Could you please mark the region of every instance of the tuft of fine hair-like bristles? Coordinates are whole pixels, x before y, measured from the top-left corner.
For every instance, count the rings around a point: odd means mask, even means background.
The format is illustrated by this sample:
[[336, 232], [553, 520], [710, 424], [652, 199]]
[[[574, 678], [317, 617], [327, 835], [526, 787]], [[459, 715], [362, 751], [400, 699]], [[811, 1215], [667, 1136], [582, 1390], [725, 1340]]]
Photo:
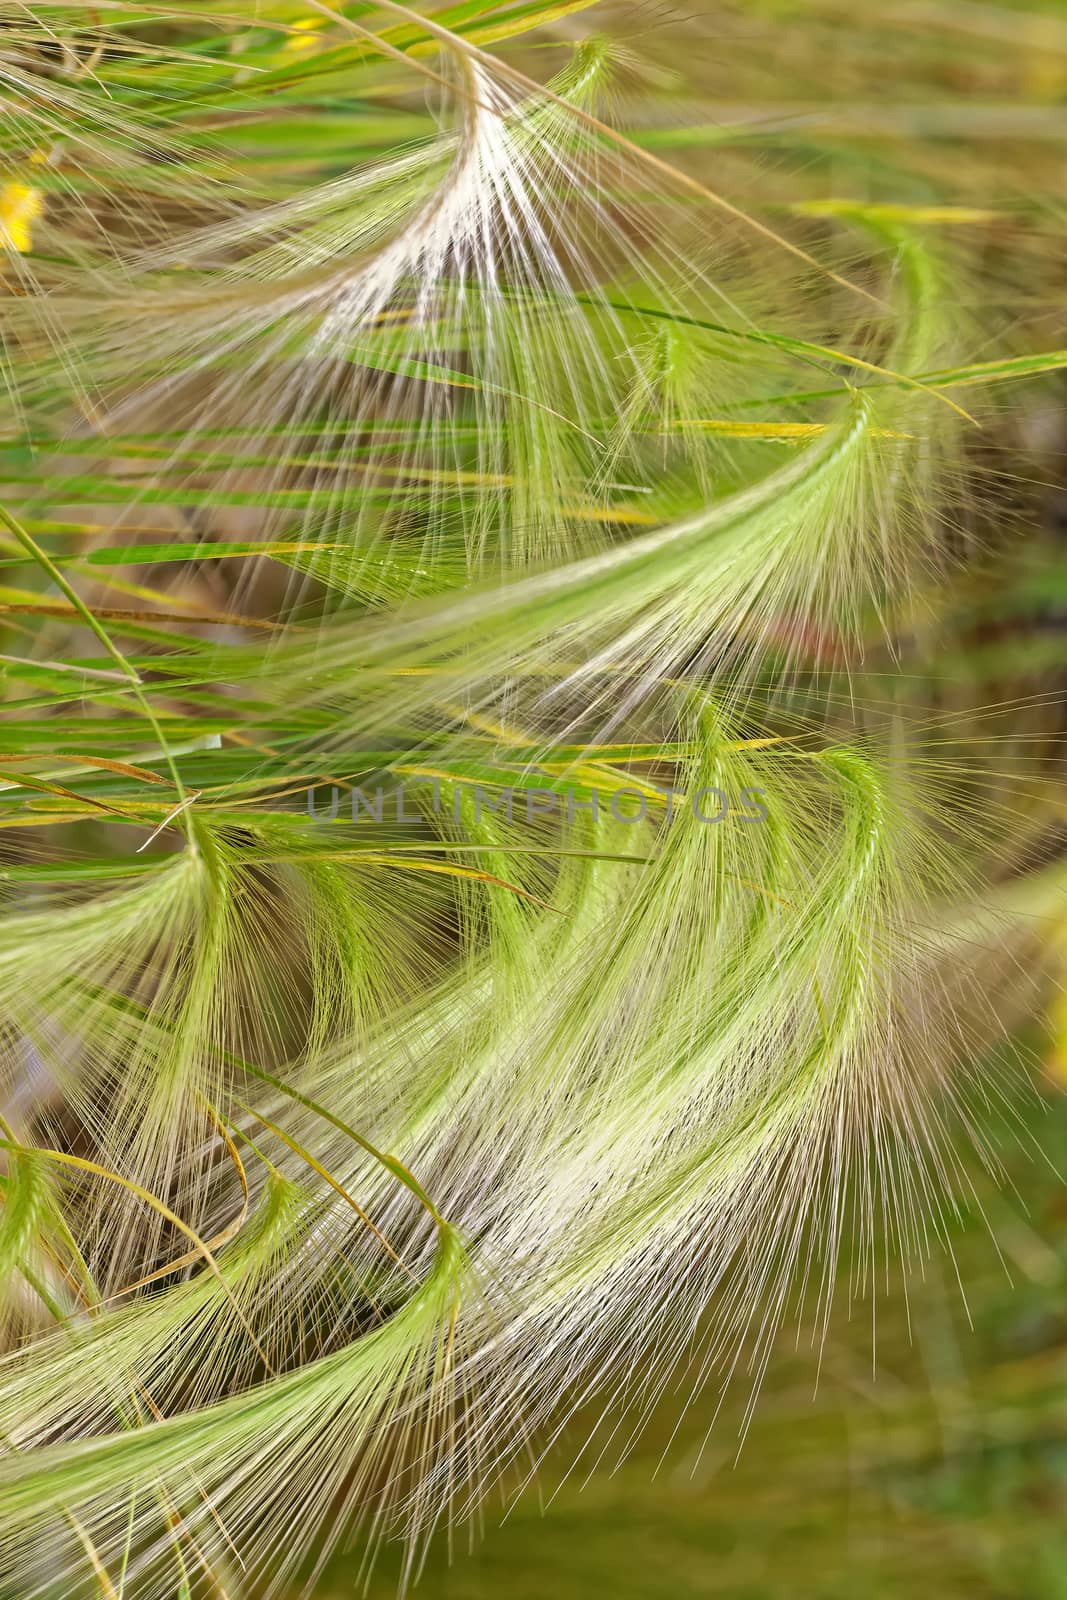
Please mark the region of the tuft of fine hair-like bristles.
[[[340, 1541], [406, 1540], [405, 1588], [434, 1536], [480, 1518], [493, 1492], [523, 1483], [585, 1405], [602, 1419], [585, 1452], [621, 1457], [669, 1386], [708, 1415], [733, 1381], [756, 1399], [782, 1322], [794, 1317], [819, 1349], [838, 1293], [870, 1294], [891, 1256], [921, 1266], [973, 1196], [961, 1127], [980, 1166], [999, 1171], [979, 1107], [1011, 1119], [1012, 1088], [975, 1073], [977, 1050], [1012, 1021], [1036, 923], [1061, 914], [1067, 873], [1049, 838], [1056, 802], [1050, 695], [1004, 700], [1048, 739], [1041, 762], [980, 710], [994, 671], [955, 698], [948, 590], [989, 549], [973, 488], [1013, 387], [1067, 366], [1064, 350], [1018, 311], [1048, 269], [1022, 218], [953, 180], [906, 98], [880, 162], [786, 127], [775, 158], [707, 117], [665, 118], [662, 40], [642, 45], [640, 6], [476, 3], [427, 14], [400, 4], [146, 7], [13, 6], [0, 36], [4, 370], [4, 729], [0, 777], [0, 1579], [20, 1595], [262, 1596], [311, 1574]], [[799, 31], [837, 27], [870, 49], [884, 26], [818, 0]], [[735, 69], [765, 93], [758, 51], [784, 22], [761, 0]], [[992, 12], [946, 3], [944, 27], [981, 57]], [[775, 70], [803, 91], [812, 63], [801, 48]], [[914, 82], [937, 76], [942, 55], [915, 49]]]

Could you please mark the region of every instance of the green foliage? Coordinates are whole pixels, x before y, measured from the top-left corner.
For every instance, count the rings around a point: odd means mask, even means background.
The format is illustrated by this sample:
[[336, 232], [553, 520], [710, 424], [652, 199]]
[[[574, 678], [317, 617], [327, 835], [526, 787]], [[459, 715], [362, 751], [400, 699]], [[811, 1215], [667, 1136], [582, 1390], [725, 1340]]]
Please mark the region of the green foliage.
[[[0, 223], [4, 368], [0, 461], [4, 727], [0, 748], [0, 1294], [0, 1567], [18, 1595], [254, 1595], [327, 1560], [337, 1541], [402, 1539], [401, 1586], [414, 1579], [436, 1529], [470, 1520], [501, 1481], [524, 1481], [577, 1409], [632, 1443], [679, 1371], [702, 1419], [708, 1390], [758, 1392], [784, 1319], [797, 1314], [826, 1343], [837, 1281], [873, 1297], [887, 1258], [918, 1266], [949, 1241], [978, 1166], [1001, 1172], [983, 1108], [1011, 1097], [976, 1061], [1032, 1001], [1064, 910], [1058, 713], [1039, 659], [1018, 662], [1014, 623], [1061, 593], [1041, 544], [1017, 561], [987, 487], [1001, 484], [996, 450], [1067, 364], [1052, 256], [1061, 197], [1044, 168], [1041, 104], [1018, 156], [969, 146], [960, 62], [1027, 108], [1021, 80], [1067, 45], [1054, 10], [927, 6], [918, 32], [835, 4], [719, 6], [721, 26], [753, 33], [686, 63], [686, 24], [634, 39], [632, 8], [573, 0], [471, 1], [430, 14], [395, 3], [115, 4], [29, 4], [3, 16]], [[707, 120], [735, 67], [755, 98], [824, 95], [828, 38], [844, 90], [885, 50], [900, 61], [902, 92], [856, 143], [845, 115]]]

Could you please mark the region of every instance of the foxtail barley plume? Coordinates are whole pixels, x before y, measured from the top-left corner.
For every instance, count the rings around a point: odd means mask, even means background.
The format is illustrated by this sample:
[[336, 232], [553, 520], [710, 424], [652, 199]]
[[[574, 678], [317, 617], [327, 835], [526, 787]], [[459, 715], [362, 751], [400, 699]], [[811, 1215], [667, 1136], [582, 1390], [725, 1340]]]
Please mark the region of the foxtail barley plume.
[[[974, 1067], [1040, 988], [1041, 927], [1064, 917], [1060, 755], [1030, 759], [1047, 684], [1010, 721], [995, 671], [959, 692], [957, 595], [1027, 530], [996, 517], [999, 433], [1067, 363], [1051, 258], [1062, 243], [1063, 173], [1019, 138], [969, 146], [962, 61], [991, 72], [993, 9], [947, 0], [900, 42], [902, 83], [870, 135], [781, 109], [816, 98], [823, 31], [838, 27], [848, 83], [894, 25], [838, 5], [712, 4], [690, 17], [607, 0], [477, 0], [444, 8], [304, 0], [0, 5], [3, 731], [0, 745], [0, 1589], [14, 1596], [264, 1596], [308, 1576], [339, 1542], [403, 1541], [406, 1588], [429, 1548], [531, 1479], [548, 1450], [622, 1457], [665, 1392], [711, 1419], [727, 1387], [756, 1399], [781, 1328], [798, 1326], [817, 1354], [837, 1297], [873, 1298], [891, 1258], [921, 1269], [972, 1195], [969, 1160], [998, 1171], [975, 1104], [1011, 1107], [1013, 1088]], [[1006, 105], [1041, 47], [1067, 54], [1063, 20], [1034, 6], [1015, 38], [996, 37]]]

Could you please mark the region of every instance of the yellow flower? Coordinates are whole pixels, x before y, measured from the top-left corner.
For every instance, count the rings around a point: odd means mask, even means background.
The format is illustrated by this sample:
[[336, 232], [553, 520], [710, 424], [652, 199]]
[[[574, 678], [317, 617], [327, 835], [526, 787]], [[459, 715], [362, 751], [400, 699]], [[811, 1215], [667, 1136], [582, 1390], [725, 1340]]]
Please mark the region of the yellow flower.
[[293, 23], [292, 28], [299, 31], [289, 38], [283, 47], [285, 51], [293, 52], [302, 51], [312, 46], [315, 41], [313, 36], [316, 31], [322, 29], [327, 19], [323, 18], [304, 18]]
[[44, 202], [41, 191], [18, 182], [9, 182], [0, 187], [0, 244], [23, 255], [32, 249], [31, 225], [43, 214]]

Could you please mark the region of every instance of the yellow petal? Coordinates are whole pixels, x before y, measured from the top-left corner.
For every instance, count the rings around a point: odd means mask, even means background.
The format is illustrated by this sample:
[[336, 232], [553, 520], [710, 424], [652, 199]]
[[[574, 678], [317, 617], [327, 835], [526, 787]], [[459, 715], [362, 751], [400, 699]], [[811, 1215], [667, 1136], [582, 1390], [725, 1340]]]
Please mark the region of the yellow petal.
[[0, 241], [4, 246], [21, 254], [29, 252], [32, 248], [31, 224], [42, 215], [44, 203], [41, 191], [17, 182], [7, 182], [0, 190]]
[[312, 46], [314, 42], [313, 36], [316, 31], [322, 29], [327, 19], [323, 18], [304, 18], [292, 23], [293, 30], [300, 30], [294, 33], [286, 42], [282, 49], [291, 52], [302, 51]]

